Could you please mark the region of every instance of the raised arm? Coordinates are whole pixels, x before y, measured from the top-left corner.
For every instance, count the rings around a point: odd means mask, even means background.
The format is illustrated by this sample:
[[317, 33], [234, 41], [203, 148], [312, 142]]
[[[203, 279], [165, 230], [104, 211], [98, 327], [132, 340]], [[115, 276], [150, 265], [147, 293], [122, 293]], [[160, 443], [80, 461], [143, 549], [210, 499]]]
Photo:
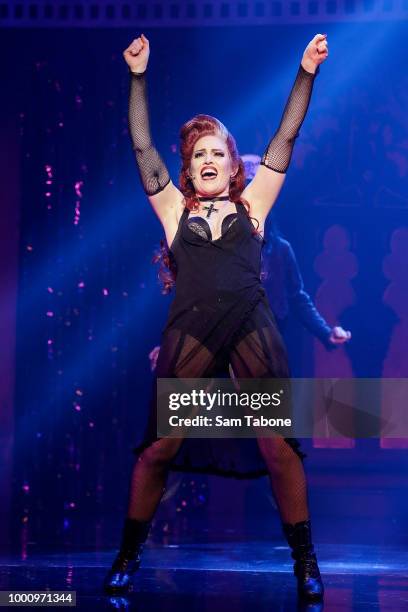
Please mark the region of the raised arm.
[[151, 134], [148, 101], [146, 72], [150, 50], [148, 39], [142, 34], [139, 38], [134, 40], [124, 52], [124, 57], [130, 69], [129, 128], [138, 168], [143, 187], [149, 199], [165, 230], [167, 239], [170, 244], [176, 230], [179, 214], [182, 207], [183, 197], [180, 191], [172, 183], [167, 169], [153, 142]]
[[295, 141], [305, 117], [309, 104], [318, 67], [328, 56], [326, 34], [317, 34], [306, 48], [295, 81], [284, 110], [280, 124], [275, 134], [269, 143], [262, 158], [261, 163], [254, 178], [241, 195], [251, 204], [251, 215], [258, 219], [262, 227], [268, 213], [276, 200], [284, 181], [285, 175], [289, 165]]
[[152, 140], [150, 128], [148, 105], [146, 72], [141, 74], [131, 73], [131, 78], [129, 104], [129, 125], [132, 142], [141, 179], [145, 193], [149, 196], [153, 196], [163, 191], [170, 181], [169, 173]]

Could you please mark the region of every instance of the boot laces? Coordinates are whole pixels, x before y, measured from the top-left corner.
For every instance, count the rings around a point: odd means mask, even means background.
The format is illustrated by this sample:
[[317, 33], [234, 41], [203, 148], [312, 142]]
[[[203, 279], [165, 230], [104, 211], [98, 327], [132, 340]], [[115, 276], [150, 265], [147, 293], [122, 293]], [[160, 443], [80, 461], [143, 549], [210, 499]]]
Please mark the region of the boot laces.
[[296, 563], [296, 567], [297, 573], [301, 573], [304, 579], [313, 578], [320, 578], [320, 573], [318, 568], [316, 556], [313, 554], [299, 559]]
[[137, 566], [140, 562], [140, 558], [138, 554], [134, 554], [132, 555], [123, 553], [119, 553], [116, 558], [112, 566], [112, 570], [116, 572], [126, 572], [129, 566], [131, 567]]

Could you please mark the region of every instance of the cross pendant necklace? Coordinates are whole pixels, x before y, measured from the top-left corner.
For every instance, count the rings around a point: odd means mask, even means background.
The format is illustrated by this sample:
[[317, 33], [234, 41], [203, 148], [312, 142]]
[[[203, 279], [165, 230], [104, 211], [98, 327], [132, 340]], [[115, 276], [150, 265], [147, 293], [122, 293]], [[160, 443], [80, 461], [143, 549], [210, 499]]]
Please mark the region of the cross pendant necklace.
[[208, 211], [206, 215], [206, 218], [210, 218], [211, 214], [214, 212], [218, 212], [219, 210], [220, 209], [216, 209], [213, 202], [211, 202], [209, 206], [204, 206], [203, 209]]
[[203, 210], [207, 210], [206, 218], [210, 218], [212, 213], [214, 212], [218, 212], [220, 210], [216, 208], [215, 209], [214, 202], [219, 201], [227, 201], [229, 200], [229, 196], [219, 196], [214, 198], [208, 197], [198, 197], [197, 199], [201, 202], [209, 202], [209, 206], [203, 206]]

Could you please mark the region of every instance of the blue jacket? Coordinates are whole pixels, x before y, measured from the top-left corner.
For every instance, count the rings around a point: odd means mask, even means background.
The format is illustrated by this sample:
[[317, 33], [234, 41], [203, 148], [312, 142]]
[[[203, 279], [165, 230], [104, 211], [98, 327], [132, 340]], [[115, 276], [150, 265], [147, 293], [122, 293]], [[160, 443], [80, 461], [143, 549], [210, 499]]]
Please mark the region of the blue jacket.
[[277, 235], [272, 235], [266, 245], [263, 257], [263, 280], [272, 310], [277, 320], [278, 327], [282, 328], [288, 316], [291, 311], [310, 332], [319, 339], [328, 347], [333, 348], [334, 345], [329, 342], [331, 328], [320, 314], [309, 295], [304, 289], [304, 284], [294, 252], [289, 242]]

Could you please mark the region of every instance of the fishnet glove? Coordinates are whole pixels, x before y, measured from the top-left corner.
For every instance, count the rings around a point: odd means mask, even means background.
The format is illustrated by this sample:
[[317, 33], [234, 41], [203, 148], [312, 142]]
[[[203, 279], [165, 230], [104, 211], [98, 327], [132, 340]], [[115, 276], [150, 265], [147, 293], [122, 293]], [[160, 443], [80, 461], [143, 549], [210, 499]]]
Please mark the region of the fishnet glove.
[[147, 85], [145, 73], [139, 74], [131, 73], [130, 95], [129, 102], [129, 127], [138, 167], [143, 187], [147, 195], [153, 195], [158, 193], [163, 190], [170, 181], [170, 177], [166, 167], [152, 141], [150, 130], [147, 91]]
[[319, 67], [315, 74], [309, 73], [300, 65], [295, 82], [292, 89], [284, 110], [280, 125], [270, 142], [262, 158], [261, 163], [274, 171], [282, 173], [286, 173], [290, 162], [295, 140], [299, 133], [300, 128], [304, 120], [309, 104], [313, 87], [314, 79], [319, 70]]

